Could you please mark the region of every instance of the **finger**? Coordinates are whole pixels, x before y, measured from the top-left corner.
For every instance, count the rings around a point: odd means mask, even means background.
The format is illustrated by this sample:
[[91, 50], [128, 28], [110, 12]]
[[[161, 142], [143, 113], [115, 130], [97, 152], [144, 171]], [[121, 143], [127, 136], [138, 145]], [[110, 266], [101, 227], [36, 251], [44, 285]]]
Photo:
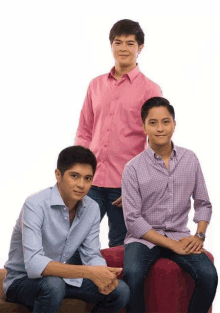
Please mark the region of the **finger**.
[[200, 247], [200, 243], [197, 243], [190, 249], [189, 253], [193, 253], [194, 251], [198, 251], [201, 249], [198, 250], [198, 247]]
[[196, 243], [193, 241], [191, 242], [187, 245], [187, 246], [185, 250], [188, 252], [194, 247]]
[[196, 250], [198, 251], [202, 249], [203, 248], [203, 244], [200, 243], [197, 248]]
[[120, 274], [122, 270], [122, 268], [110, 267], [107, 268], [113, 273], [117, 273], [115, 274], [119, 273]]

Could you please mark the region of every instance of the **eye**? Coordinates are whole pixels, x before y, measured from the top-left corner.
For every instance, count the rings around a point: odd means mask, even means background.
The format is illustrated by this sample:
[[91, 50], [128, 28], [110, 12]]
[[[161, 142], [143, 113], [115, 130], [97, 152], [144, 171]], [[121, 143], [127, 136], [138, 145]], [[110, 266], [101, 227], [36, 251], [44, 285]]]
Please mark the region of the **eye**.
[[86, 179], [87, 181], [91, 181], [92, 179], [92, 177], [87, 177]]
[[155, 122], [151, 121], [153, 122], [149, 122], [150, 125], [155, 125]]
[[75, 174], [70, 175], [74, 178], [77, 178], [79, 176]]
[[171, 123], [169, 122], [171, 121], [167, 120], [163, 122], [166, 124]]

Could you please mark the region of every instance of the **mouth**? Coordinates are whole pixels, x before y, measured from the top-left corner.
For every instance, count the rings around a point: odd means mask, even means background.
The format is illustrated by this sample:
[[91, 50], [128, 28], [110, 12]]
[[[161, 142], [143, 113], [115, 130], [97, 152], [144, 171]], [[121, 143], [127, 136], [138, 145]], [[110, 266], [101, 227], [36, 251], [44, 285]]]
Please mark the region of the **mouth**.
[[75, 194], [80, 195], [84, 194], [84, 192], [74, 191]]
[[167, 135], [155, 135], [155, 136], [160, 138], [161, 137], [165, 137]]

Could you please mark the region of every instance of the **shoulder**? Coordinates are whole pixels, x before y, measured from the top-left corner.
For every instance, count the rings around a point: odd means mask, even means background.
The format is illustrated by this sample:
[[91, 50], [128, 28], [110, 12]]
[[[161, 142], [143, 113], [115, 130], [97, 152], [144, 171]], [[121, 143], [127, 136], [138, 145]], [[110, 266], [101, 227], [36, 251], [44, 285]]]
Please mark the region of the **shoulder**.
[[145, 150], [143, 151], [134, 157], [129, 161], [126, 164], [124, 168], [124, 173], [135, 172], [136, 172], [136, 171], [139, 167], [139, 166], [143, 164], [143, 160], [145, 159], [145, 155], [146, 151]]
[[28, 204], [36, 206], [45, 203], [49, 202], [51, 197], [52, 187], [48, 187], [50, 188], [44, 189], [29, 196], [27, 198], [25, 201], [25, 204]]
[[196, 154], [192, 150], [182, 147], [176, 146], [177, 156], [179, 159], [188, 160], [190, 162], [194, 161], [197, 162], [198, 162], [198, 159]]
[[85, 205], [87, 209], [93, 216], [100, 215], [100, 213], [99, 204], [97, 202], [87, 195], [86, 195], [83, 200]]
[[147, 85], [148, 89], [159, 90], [161, 91], [161, 89], [159, 85], [147, 77], [141, 72], [139, 74], [139, 79], [144, 83]]
[[103, 82], [103, 81], [107, 81], [107, 80], [109, 73], [107, 73], [96, 77], [91, 80], [90, 85], [90, 86], [94, 86]]

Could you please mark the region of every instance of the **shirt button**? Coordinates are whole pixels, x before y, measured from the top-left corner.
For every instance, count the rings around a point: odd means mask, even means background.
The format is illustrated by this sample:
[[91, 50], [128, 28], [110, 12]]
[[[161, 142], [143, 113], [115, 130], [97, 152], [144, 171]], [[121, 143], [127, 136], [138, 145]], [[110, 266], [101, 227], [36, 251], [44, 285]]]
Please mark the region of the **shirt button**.
[[69, 217], [65, 217], [66, 221], [68, 218]]
[[67, 261], [62, 262], [65, 264], [66, 262]]

